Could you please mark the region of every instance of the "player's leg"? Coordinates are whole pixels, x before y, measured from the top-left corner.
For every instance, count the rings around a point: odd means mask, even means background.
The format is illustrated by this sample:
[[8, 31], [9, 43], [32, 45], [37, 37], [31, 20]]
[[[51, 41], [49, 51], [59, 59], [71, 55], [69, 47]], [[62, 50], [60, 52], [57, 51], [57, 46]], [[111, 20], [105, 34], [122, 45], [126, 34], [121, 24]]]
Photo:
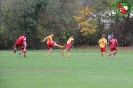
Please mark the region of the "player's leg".
[[23, 52], [23, 50], [21, 50], [20, 53], [18, 53], [19, 58], [20, 56]]
[[113, 51], [110, 51], [110, 52], [107, 57], [108, 59], [111, 55], [112, 56]]
[[61, 53], [63, 57], [64, 55], [64, 53], [68, 50], [66, 49], [64, 49]]
[[113, 54], [115, 56], [117, 53], [116, 49]]
[[113, 57], [115, 57], [117, 53], [117, 50], [114, 50]]
[[23, 46], [19, 46], [20, 50], [21, 49], [20, 53], [18, 53], [19, 58], [20, 56], [23, 52], [23, 48], [24, 50]]
[[115, 57], [117, 53], [118, 50], [115, 46], [114, 49], [113, 56]]
[[104, 53], [104, 48], [101, 48], [101, 54], [100, 58], [102, 58]]
[[104, 57], [103, 56], [103, 52], [101, 52], [101, 54], [100, 58]]
[[66, 49], [64, 49], [61, 53], [63, 57], [64, 55], [64, 54], [68, 49], [68, 45], [66, 45]]
[[16, 53], [16, 46], [14, 49], [14, 53]]
[[109, 58], [111, 56], [115, 57], [114, 52], [115, 54], [115, 50], [111, 50], [113, 51], [110, 51], [110, 55], [109, 53], [107, 58]]
[[55, 42], [53, 42], [54, 44], [54, 46], [56, 46], [60, 48], [63, 48], [65, 46], [60, 45]]
[[65, 46], [59, 45], [58, 46], [59, 48], [63, 48]]
[[52, 43], [48, 43], [47, 45], [48, 49], [48, 53], [47, 51], [46, 57], [50, 57], [49, 56], [52, 51], [53, 44]]
[[49, 57], [52, 51], [52, 47], [51, 49], [50, 47], [47, 53], [46, 57]]
[[68, 52], [68, 58], [70, 58], [70, 51], [72, 44], [71, 43], [66, 45], [66, 49], [61, 53], [62, 55], [63, 57], [64, 55], [64, 54], [67, 50]]
[[16, 53], [16, 51], [17, 47], [18, 47], [16, 43], [15, 42], [14, 49], [14, 53]]
[[26, 49], [25, 48], [23, 49], [24, 57], [26, 57]]
[[108, 59], [111, 55], [112, 57], [113, 51], [113, 47], [110, 46], [110, 52], [107, 57]]
[[70, 52], [72, 44], [70, 44], [72, 43], [68, 44], [67, 48], [68, 54], [68, 58], [70, 58]]
[[54, 46], [55, 42], [50, 42], [47, 44], [48, 50], [48, 51], [46, 55], [46, 57], [49, 57], [52, 51], [52, 47]]
[[100, 48], [101, 53], [100, 58], [102, 58], [103, 57], [102, 48]]
[[70, 58], [70, 49], [68, 49], [68, 58]]
[[101, 59], [105, 53], [106, 55], [106, 47], [102, 48], [101, 49]]

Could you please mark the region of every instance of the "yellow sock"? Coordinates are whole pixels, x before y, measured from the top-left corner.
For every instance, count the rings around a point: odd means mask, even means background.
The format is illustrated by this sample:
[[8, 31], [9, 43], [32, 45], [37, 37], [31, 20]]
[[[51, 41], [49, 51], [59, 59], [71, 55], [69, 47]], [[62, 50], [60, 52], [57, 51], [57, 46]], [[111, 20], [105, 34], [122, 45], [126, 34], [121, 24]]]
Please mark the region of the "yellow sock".
[[103, 54], [106, 54], [106, 52], [103, 52]]
[[102, 52], [100, 58], [104, 57], [103, 56], [103, 53]]
[[46, 56], [49, 56], [50, 54], [50, 52], [48, 52]]
[[63, 52], [64, 52], [65, 54], [66, 50], [65, 48]]
[[65, 46], [58, 45], [59, 48], [63, 48]]
[[68, 52], [68, 56], [70, 59], [70, 52]]

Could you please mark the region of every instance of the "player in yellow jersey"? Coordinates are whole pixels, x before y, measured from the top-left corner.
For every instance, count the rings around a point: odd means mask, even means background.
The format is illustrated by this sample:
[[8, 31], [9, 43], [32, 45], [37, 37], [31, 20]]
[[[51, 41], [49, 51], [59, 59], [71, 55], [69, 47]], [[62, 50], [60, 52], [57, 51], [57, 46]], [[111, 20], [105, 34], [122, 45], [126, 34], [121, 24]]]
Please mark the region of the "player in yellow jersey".
[[68, 58], [70, 58], [70, 50], [72, 46], [72, 45], [74, 42], [73, 43], [74, 39], [74, 36], [72, 35], [68, 40], [66, 45], [66, 49], [61, 53], [63, 57], [64, 55], [64, 54], [67, 50], [68, 52]]
[[58, 44], [52, 40], [53, 34], [52, 32], [51, 34], [43, 39], [43, 43], [44, 42], [47, 40], [48, 53], [47, 53], [46, 57], [50, 57], [49, 56], [52, 51], [52, 47], [55, 46], [60, 47], [58, 48], [62, 48], [65, 47]]
[[100, 47], [101, 53], [101, 59], [103, 56], [103, 54], [106, 54], [107, 42], [107, 38], [106, 40], [105, 35], [102, 35], [102, 37], [98, 42]]

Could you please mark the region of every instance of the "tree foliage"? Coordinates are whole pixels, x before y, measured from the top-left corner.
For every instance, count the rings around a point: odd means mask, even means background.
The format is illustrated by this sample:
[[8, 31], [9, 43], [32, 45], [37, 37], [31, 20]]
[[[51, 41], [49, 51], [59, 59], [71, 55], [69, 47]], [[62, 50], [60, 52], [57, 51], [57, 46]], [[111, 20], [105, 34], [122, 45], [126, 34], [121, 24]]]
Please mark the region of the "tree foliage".
[[[6, 40], [7, 44], [12, 45], [13, 45], [13, 44], [18, 37], [26, 33], [29, 33], [31, 38], [36, 35], [37, 31], [38, 19], [40, 15], [40, 14], [45, 12], [45, 9], [47, 4], [47, 0], [37, 0], [39, 1], [33, 0], [16, 0], [18, 1], [14, 0], [4, 0], [2, 4], [1, 11], [2, 11], [1, 16], [2, 14], [2, 24], [4, 29], [3, 34], [3, 39]], [[32, 40], [37, 40], [32, 44], [37, 44], [35, 43], [39, 40], [36, 36], [35, 39]]]
[[40, 49], [43, 47], [47, 47], [39, 41], [41, 41], [41, 40], [52, 32], [55, 34], [54, 40], [58, 43], [63, 44], [65, 44], [68, 38], [72, 35], [74, 35], [75, 39], [75, 45], [80, 45], [84, 44], [91, 45], [96, 45], [99, 39], [103, 33], [107, 35], [112, 35], [116, 36], [118, 40], [121, 44], [123, 46], [131, 45], [133, 44], [132, 35], [132, 29], [133, 31], [132, 22], [133, 24], [132, 16], [129, 14], [126, 16], [121, 17], [113, 12], [114, 2], [117, 0], [2, 0], [2, 2], [0, 2], [0, 37], [0, 49], [8, 49], [13, 47], [16, 39], [20, 36], [26, 33], [29, 33], [29, 36], [27, 40], [29, 50], [30, 49]]
[[[72, 10], [76, 9], [80, 9], [79, 8], [77, 4], [81, 4], [76, 2], [81, 0], [70, 1], [72, 0], [61, 0], [63, 1], [57, 0], [3, 0], [0, 10], [1, 11], [0, 15], [1, 17], [0, 36], [2, 36], [0, 44], [1, 44], [3, 49], [14, 47], [13, 46], [17, 38], [25, 33], [29, 33], [29, 36], [27, 41], [28, 45], [28, 48], [33, 49], [40, 49], [43, 45], [40, 41], [52, 32], [55, 34], [55, 38], [54, 40], [58, 43], [64, 44], [71, 34], [75, 34], [74, 33], [72, 29], [75, 27], [74, 22], [72, 16], [75, 12]], [[2, 42], [4, 40], [7, 42]]]
[[80, 32], [81, 32], [83, 36], [89, 36], [87, 35], [92, 34], [96, 32], [96, 28], [97, 28], [94, 18], [93, 20], [92, 17], [91, 17], [93, 13], [93, 10], [88, 7], [89, 6], [84, 6], [82, 10], [77, 12], [80, 14], [77, 16], [73, 16], [74, 18], [78, 23], [78, 27], [82, 28], [81, 29]]
[[[132, 17], [130, 17], [130, 14], [132, 13], [123, 16], [115, 13], [114, 10], [114, 6], [116, 2], [116, 0], [93, 0], [93, 4], [96, 3], [94, 4], [96, 5], [91, 5], [92, 8], [96, 10], [97, 11], [95, 11], [98, 17], [100, 18], [98, 22], [99, 22], [99, 26], [98, 24], [99, 30], [102, 29], [99, 27], [103, 25], [105, 27], [103, 28], [104, 30], [99, 31], [99, 35], [101, 33], [106, 33], [104, 34], [114, 36], [118, 39], [120, 47], [121, 46], [128, 46], [133, 44], [132, 36], [133, 37], [131, 34], [133, 29], [131, 28], [133, 28], [131, 24], [132, 24], [133, 20], [132, 21]], [[106, 26], [106, 25], [108, 25], [107, 29]], [[102, 22], [104, 23], [101, 23]]]

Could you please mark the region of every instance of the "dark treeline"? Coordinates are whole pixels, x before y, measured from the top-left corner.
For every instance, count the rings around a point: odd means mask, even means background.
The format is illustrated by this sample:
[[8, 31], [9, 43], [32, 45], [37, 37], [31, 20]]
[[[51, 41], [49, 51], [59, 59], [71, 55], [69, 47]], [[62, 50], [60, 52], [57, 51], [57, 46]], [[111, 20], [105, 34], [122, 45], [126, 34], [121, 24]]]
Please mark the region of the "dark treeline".
[[113, 14], [112, 10], [114, 6], [113, 7], [113, 3], [116, 1], [114, 0], [63, 0], [0, 0], [0, 49], [12, 49], [16, 40], [19, 36], [23, 35], [26, 33], [30, 34], [29, 35], [27, 39], [28, 49], [39, 49], [46, 48], [46, 44], [41, 42], [44, 37], [48, 36], [51, 32], [55, 34], [53, 40], [60, 44], [65, 44], [70, 35], [74, 35], [75, 39], [75, 46], [86, 45], [97, 45], [97, 42], [103, 33], [107, 35], [106, 37], [108, 38], [113, 35], [117, 38], [120, 46], [131, 46], [133, 43], [133, 17], [131, 13], [126, 16], [120, 16], [116, 14]]

